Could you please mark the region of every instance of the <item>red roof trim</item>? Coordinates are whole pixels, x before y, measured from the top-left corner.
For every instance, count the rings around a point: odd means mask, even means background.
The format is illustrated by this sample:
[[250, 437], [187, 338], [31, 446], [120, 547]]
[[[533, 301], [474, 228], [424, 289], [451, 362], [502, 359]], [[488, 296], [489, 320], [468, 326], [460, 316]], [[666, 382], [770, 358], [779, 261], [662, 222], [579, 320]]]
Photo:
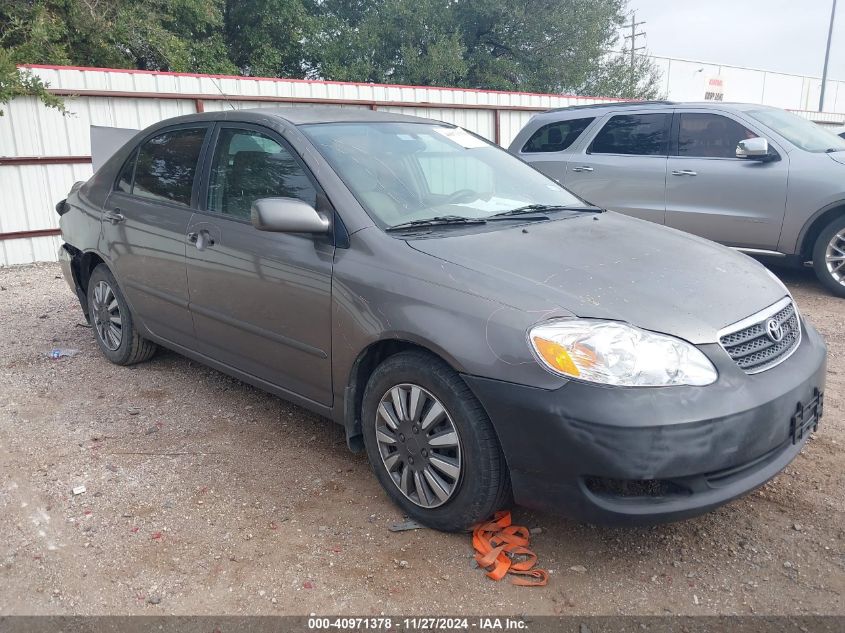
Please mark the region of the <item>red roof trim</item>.
[[625, 99], [606, 97], [597, 97], [567, 94], [558, 94], [512, 91], [431, 86], [421, 86], [397, 84], [380, 84], [356, 82], [346, 82], [331, 80], [316, 80], [289, 78], [257, 77], [216, 74], [208, 74], [162, 71], [75, 66], [29, 64], [21, 64], [20, 68], [58, 70], [91, 71], [114, 73], [143, 74], [200, 78], [231, 79], [248, 81], [292, 82], [296, 83], [341, 85], [363, 87], [403, 88], [432, 90], [452, 92], [477, 92], [495, 94], [559, 98], [589, 99], [600, 101], [620, 101]]

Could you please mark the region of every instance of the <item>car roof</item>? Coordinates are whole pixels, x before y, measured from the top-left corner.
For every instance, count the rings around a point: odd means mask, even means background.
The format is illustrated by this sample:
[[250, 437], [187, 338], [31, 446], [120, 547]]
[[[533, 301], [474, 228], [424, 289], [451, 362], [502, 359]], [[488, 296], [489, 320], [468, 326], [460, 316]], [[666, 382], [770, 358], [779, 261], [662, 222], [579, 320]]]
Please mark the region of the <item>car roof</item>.
[[404, 122], [427, 123], [443, 123], [431, 119], [380, 110], [373, 110], [368, 107], [307, 106], [299, 107], [284, 107], [258, 108], [245, 111], [258, 112], [262, 114], [271, 114], [279, 117], [294, 125], [346, 122]]
[[208, 112], [187, 115], [166, 120], [153, 127], [160, 127], [164, 124], [170, 125], [176, 123], [180, 124], [205, 121], [256, 121], [270, 117], [295, 126], [314, 124], [353, 122], [396, 122], [423, 123], [452, 126], [448, 123], [420, 117], [378, 110], [373, 110], [368, 107], [349, 107], [298, 105], [291, 107], [281, 107], [277, 106]]
[[563, 114], [572, 113], [577, 115], [583, 112], [586, 114], [598, 111], [616, 111], [628, 109], [646, 109], [670, 107], [680, 109], [693, 108], [731, 109], [743, 111], [751, 109], [770, 108], [765, 105], [734, 102], [712, 101], [688, 102], [682, 102], [667, 100], [651, 100], [649, 101], [634, 101], [602, 102], [590, 104], [568, 106], [546, 110], [536, 116], [544, 118], [554, 118]]

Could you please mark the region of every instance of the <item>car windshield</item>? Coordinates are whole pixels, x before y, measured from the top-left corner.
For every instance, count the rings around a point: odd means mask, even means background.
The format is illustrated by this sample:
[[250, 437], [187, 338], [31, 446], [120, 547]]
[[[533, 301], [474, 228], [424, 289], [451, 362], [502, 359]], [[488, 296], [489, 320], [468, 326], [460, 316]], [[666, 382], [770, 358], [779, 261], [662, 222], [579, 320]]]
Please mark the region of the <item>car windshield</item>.
[[518, 209], [538, 214], [561, 207], [584, 207], [585, 203], [555, 182], [500, 148], [462, 129], [435, 124], [402, 122], [308, 124], [300, 128], [311, 140], [375, 221], [384, 228], [432, 219], [449, 219], [440, 224], [460, 224], [462, 219], [479, 220]]
[[749, 111], [748, 114], [773, 130], [800, 148], [810, 152], [845, 151], [845, 140], [838, 137], [814, 123], [786, 111], [769, 108]]

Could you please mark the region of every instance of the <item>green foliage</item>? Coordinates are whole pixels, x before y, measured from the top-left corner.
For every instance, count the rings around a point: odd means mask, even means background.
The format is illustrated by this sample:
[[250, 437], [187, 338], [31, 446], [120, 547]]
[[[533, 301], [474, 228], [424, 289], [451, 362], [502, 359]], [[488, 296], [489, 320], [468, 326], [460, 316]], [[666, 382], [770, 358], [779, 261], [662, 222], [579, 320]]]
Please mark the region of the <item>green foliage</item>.
[[32, 73], [15, 69], [16, 64], [55, 64], [265, 76], [306, 77], [337, 80], [642, 97], [656, 96], [657, 70], [646, 57], [638, 57], [632, 69], [629, 58], [606, 53], [618, 44], [617, 31], [625, 19], [625, 0], [0, 0], [0, 104], [19, 94], [35, 94], [51, 106], [61, 104]]
[[[55, 108], [65, 114], [66, 110], [60, 98], [49, 93], [41, 80], [30, 72], [25, 70], [19, 70], [8, 51], [0, 48], [0, 105], [7, 103], [16, 96], [34, 96], [40, 99], [45, 105]], [[0, 107], [0, 116], [4, 115], [4, 110]]]
[[451, 20], [451, 12], [443, 7], [451, 3], [441, 0], [372, 0], [354, 3], [341, 0], [326, 0], [315, 7], [311, 36], [304, 46], [310, 76], [346, 81], [432, 85], [456, 85], [466, 77], [468, 67], [464, 57], [466, 51], [458, 28]]
[[305, 5], [299, 0], [226, 0], [225, 5], [225, 41], [229, 57], [239, 73], [250, 76], [303, 77], [302, 56], [302, 42], [311, 23]]
[[312, 76], [343, 80], [441, 85], [477, 88], [649, 98], [656, 95], [657, 72], [649, 58], [638, 57], [632, 70], [629, 61], [607, 52], [618, 45], [617, 32], [625, 20], [625, 0], [359, 0], [355, 2], [324, 0], [314, 6], [317, 24], [304, 48]]

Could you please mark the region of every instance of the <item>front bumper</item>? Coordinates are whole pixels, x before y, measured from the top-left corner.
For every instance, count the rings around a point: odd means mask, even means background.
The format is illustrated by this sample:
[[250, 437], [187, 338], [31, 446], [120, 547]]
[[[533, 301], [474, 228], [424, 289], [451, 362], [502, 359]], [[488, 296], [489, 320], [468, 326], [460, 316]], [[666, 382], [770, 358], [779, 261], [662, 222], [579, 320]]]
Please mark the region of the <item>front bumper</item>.
[[463, 376], [485, 408], [497, 432], [509, 467], [517, 504], [548, 510], [584, 521], [611, 524], [646, 524], [684, 519], [707, 511], [759, 487], [782, 470], [800, 451], [807, 439], [791, 432], [791, 421], [800, 402], [803, 408], [824, 390], [826, 370], [826, 346], [817, 331], [804, 321], [803, 341], [793, 355], [781, 364], [757, 375], [746, 375], [718, 345], [701, 346], [719, 370], [719, 380], [707, 387], [618, 388], [571, 381], [556, 390], [547, 390], [471, 376]]

